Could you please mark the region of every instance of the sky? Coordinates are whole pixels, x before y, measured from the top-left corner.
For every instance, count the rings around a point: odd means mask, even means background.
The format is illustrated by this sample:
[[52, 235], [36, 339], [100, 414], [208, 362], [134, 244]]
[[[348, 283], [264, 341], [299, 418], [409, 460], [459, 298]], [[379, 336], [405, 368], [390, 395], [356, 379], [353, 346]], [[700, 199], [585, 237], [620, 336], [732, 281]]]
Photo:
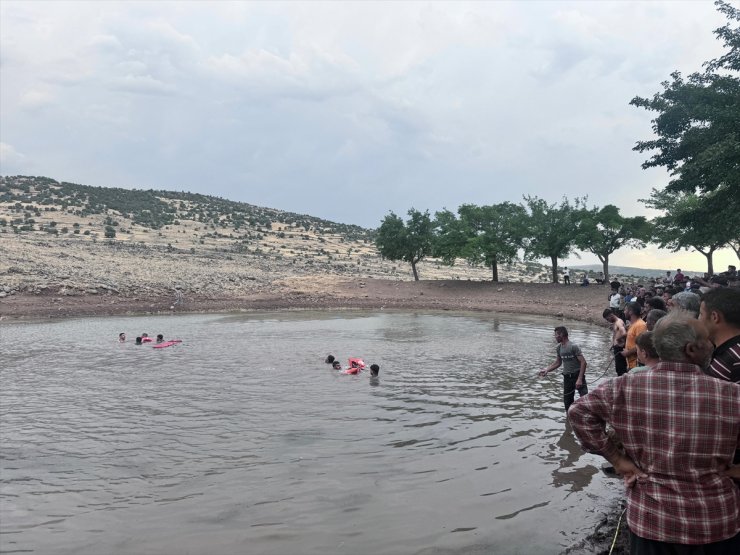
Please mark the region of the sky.
[[[652, 138], [651, 113], [628, 105], [634, 96], [653, 96], [674, 69], [689, 74], [723, 52], [712, 31], [726, 22], [710, 1], [478, 2], [52, 2], [3, 0], [0, 4], [0, 174], [40, 175], [87, 185], [191, 191], [373, 228], [391, 211], [403, 216], [412, 207], [422, 211], [455, 210], [461, 205], [521, 202], [524, 194], [552, 201], [587, 196], [590, 206], [617, 205], [625, 216], [654, 215], [639, 201], [670, 180], [666, 170], [640, 168], [647, 155], [633, 152], [635, 142]], [[697, 253], [672, 253], [651, 247], [640, 251], [624, 249], [613, 254], [612, 264], [653, 268], [706, 270], [705, 258]], [[715, 254], [715, 268], [738, 263], [732, 250]], [[595, 256], [583, 255], [564, 264], [597, 263]]]

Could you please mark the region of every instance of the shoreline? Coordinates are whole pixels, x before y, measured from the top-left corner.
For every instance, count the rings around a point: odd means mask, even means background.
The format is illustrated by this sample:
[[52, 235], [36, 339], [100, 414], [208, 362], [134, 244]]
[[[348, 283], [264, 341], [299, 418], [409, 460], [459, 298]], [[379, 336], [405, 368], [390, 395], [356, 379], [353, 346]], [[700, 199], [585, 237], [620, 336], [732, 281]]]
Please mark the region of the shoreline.
[[50, 287], [33, 293], [22, 292], [0, 299], [0, 318], [2, 322], [67, 318], [188, 313], [240, 312], [274, 310], [433, 310], [463, 312], [487, 312], [543, 316], [576, 320], [605, 327], [601, 314], [606, 303], [606, 290], [599, 286], [582, 287], [557, 284], [495, 282], [456, 280], [400, 281], [380, 279], [301, 277], [287, 279], [270, 285], [271, 291], [229, 295], [189, 294], [179, 303], [172, 290], [162, 289], [138, 295], [123, 294], [111, 291], [66, 295], [61, 288]]

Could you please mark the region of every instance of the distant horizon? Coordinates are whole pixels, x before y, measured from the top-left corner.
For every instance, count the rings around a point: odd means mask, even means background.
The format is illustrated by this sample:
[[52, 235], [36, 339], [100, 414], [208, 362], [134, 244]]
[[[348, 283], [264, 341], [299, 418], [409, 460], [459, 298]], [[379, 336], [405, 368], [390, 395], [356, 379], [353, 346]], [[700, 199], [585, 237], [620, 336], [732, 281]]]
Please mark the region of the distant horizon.
[[[704, 256], [698, 253], [674, 253], [651, 246], [644, 249], [622, 249], [613, 254], [610, 258], [610, 267], [619, 266], [638, 269], [675, 272], [677, 268], [689, 268], [698, 264], [692, 263], [688, 264], [682, 263], [690, 259], [695, 260], [700, 259], [703, 266], [707, 263]], [[291, 212], [317, 218], [326, 219], [304, 211], [300, 212], [272, 206], [264, 206], [243, 200], [237, 200], [213, 194], [151, 187], [147, 188], [130, 187], [121, 189], [159, 190], [173, 192], [184, 192], [221, 198], [234, 202], [241, 202], [264, 208], [286, 212]], [[576, 268], [590, 265], [601, 269], [602, 265], [596, 256], [589, 253], [579, 252], [581, 258], [571, 257], [558, 261], [558, 267]], [[738, 266], [737, 257], [731, 249], [724, 249], [714, 253], [714, 263], [715, 273], [725, 270], [729, 264]], [[634, 263], [622, 263], [623, 259], [631, 254], [634, 255], [634, 259], [645, 261], [645, 265], [638, 265]], [[657, 260], [675, 262], [660, 268], [654, 268]], [[58, 182], [74, 182], [47, 176], [24, 176], [51, 179]], [[537, 262], [549, 267], [551, 262], [547, 259], [538, 259]], [[687, 270], [693, 273], [705, 274], [706, 269], [701, 270]], [[77, 184], [95, 187], [104, 187], [99, 185], [84, 183]], [[337, 223], [348, 223], [329, 218], [328, 220]], [[0, 177], [13, 177], [6, 174], [0, 174]], [[378, 229], [362, 226], [366, 229]], [[660, 253], [661, 257], [653, 253]]]

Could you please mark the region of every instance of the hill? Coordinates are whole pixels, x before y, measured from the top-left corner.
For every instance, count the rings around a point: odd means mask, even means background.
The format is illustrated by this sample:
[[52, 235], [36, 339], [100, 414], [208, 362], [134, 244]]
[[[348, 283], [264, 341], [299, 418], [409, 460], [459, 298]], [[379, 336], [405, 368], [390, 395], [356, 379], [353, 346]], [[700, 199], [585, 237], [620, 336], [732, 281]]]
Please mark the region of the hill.
[[[321, 280], [329, 276], [411, 280], [409, 265], [382, 259], [373, 243], [376, 231], [302, 215], [194, 193], [98, 187], [61, 182], [46, 177], [4, 176], [0, 178], [0, 233], [4, 254], [0, 262], [0, 296], [22, 292], [68, 296], [103, 294], [125, 295], [131, 297], [170, 293], [176, 288], [186, 294], [237, 296], [243, 294], [278, 290], [286, 280], [307, 279]], [[490, 280], [490, 270], [460, 262], [451, 267], [431, 258], [419, 264], [422, 279]], [[525, 282], [548, 281], [548, 268], [528, 261], [500, 268], [502, 281]]]

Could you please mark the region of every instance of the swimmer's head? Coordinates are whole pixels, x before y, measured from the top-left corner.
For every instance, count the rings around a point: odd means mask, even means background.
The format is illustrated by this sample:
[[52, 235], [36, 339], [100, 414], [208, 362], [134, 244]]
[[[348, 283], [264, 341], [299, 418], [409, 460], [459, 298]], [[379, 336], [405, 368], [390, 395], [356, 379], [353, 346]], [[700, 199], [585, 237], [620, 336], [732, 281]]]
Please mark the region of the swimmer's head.
[[163, 341], [163, 334], [159, 334], [156, 336], [156, 340], [159, 342]]
[[120, 332], [118, 337], [121, 342], [125, 341], [126, 339], [126, 334], [124, 332]]
[[135, 342], [138, 345], [142, 344], [142, 337], [136, 337]]
[[331, 364], [334, 363], [335, 359], [336, 358], [332, 355], [330, 354], [326, 357], [325, 361], [327, 364]]
[[339, 361], [335, 360], [332, 364], [333, 368], [338, 370], [341, 369], [341, 365]]
[[375, 364], [372, 364], [370, 367], [371, 372], [371, 376], [378, 376], [379, 374], [379, 369], [380, 371], [379, 365]]

